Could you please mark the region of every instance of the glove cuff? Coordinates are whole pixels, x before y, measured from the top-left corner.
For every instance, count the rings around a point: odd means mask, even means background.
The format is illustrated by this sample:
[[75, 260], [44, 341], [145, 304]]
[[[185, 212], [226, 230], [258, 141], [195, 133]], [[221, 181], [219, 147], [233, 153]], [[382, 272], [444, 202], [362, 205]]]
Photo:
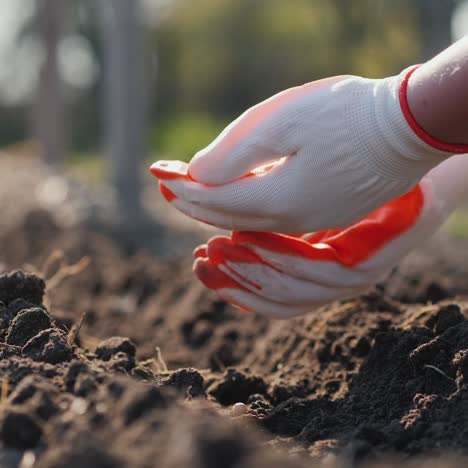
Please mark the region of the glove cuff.
[[409, 126], [416, 135], [423, 141], [432, 147], [438, 150], [451, 154], [459, 154], [468, 153], [468, 144], [455, 144], [443, 142], [427, 133], [418, 123], [414, 117], [409, 107], [407, 97], [408, 84], [411, 76], [418, 69], [420, 65], [417, 65], [405, 70], [400, 76], [400, 78], [403, 74], [399, 87], [399, 101], [402, 112]]
[[414, 67], [405, 70], [399, 75], [383, 79], [368, 81], [369, 87], [367, 108], [371, 110], [371, 119], [368, 123], [368, 128], [362, 128], [360, 132], [367, 135], [361, 135], [368, 144], [367, 152], [369, 161], [378, 170], [381, 175], [391, 179], [405, 180], [412, 183], [416, 182], [434, 167], [453, 154], [430, 145], [415, 132], [409, 124], [400, 102], [406, 99], [405, 93], [400, 97], [401, 85]]
[[351, 130], [349, 136], [354, 145], [355, 150], [380, 176], [400, 182], [404, 182], [410, 187], [419, 181], [424, 175], [450, 155], [428, 144], [416, 134], [408, 124], [399, 101], [400, 84], [408, 74], [408, 69], [397, 76], [377, 80], [354, 77], [341, 85], [350, 87], [346, 109], [346, 119]]

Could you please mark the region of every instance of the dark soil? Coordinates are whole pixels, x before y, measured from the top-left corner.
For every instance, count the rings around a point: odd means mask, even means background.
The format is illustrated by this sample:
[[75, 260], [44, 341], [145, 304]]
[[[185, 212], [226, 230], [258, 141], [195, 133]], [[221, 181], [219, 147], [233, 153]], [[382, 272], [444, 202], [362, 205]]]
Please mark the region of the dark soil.
[[[0, 370], [1, 376], [0, 467], [174, 467], [239, 468], [323, 466], [332, 467], [372, 464], [387, 460], [385, 466], [467, 466], [468, 449], [468, 301], [453, 294], [468, 292], [461, 274], [464, 266], [444, 264], [432, 255], [432, 271], [427, 266], [427, 254], [414, 258], [374, 291], [357, 299], [330, 304], [303, 318], [280, 322], [237, 311], [206, 292], [192, 277], [189, 260], [160, 261], [142, 253], [128, 258], [109, 237], [91, 232], [62, 230], [47, 212], [34, 212], [0, 240], [4, 248], [0, 260], [12, 268], [33, 264], [26, 269], [41, 271], [46, 280], [18, 271], [0, 276]], [[59, 248], [71, 264], [88, 255], [92, 263], [82, 272], [57, 282], [64, 265], [54, 266], [49, 254]], [[230, 411], [234, 403], [246, 404], [243, 416], [231, 418]], [[443, 457], [434, 465], [418, 457]]]

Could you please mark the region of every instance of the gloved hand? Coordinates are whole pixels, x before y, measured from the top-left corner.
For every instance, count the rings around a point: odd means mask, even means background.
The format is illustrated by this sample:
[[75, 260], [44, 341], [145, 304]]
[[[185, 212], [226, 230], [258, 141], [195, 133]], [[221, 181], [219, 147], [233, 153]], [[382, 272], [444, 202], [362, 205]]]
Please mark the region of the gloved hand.
[[193, 218], [227, 229], [289, 233], [306, 232], [348, 226], [390, 200], [408, 191], [433, 167], [452, 154], [468, 152], [468, 146], [444, 144], [427, 135], [412, 117], [406, 101], [406, 85], [413, 68], [393, 77], [375, 80], [351, 76], [340, 76], [314, 82], [282, 92], [250, 109], [228, 126], [214, 142], [196, 155], [190, 163], [159, 161], [150, 170], [162, 181], [161, 190], [174, 207]]
[[323, 304], [338, 299], [343, 299], [359, 294], [378, 281], [412, 249], [423, 242], [435, 232], [457, 205], [468, 193], [468, 154], [453, 157], [434, 169], [415, 187], [404, 195], [386, 204], [358, 222], [345, 229], [323, 231], [297, 238], [281, 234], [252, 232], [233, 232], [231, 237], [215, 237], [195, 251], [194, 272], [208, 288], [214, 289], [225, 300], [245, 309], [249, 309], [271, 317], [285, 318], [306, 313]]

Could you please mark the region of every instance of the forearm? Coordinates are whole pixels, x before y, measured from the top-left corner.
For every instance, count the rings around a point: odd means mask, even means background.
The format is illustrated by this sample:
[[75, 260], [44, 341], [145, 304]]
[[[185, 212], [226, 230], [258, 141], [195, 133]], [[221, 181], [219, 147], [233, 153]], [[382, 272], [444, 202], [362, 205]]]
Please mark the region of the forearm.
[[409, 80], [407, 92], [407, 99], [410, 110], [417, 123], [431, 136], [443, 142], [457, 144], [468, 144], [468, 35], [417, 69], [412, 75]]

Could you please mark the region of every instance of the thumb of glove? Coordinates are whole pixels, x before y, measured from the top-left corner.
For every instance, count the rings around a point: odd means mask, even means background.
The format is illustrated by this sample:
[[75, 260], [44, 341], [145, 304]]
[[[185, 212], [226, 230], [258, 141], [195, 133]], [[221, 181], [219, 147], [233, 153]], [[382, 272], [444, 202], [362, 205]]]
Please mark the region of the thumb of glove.
[[299, 140], [295, 135], [297, 131], [293, 118], [297, 104], [308, 93], [333, 81], [329, 79], [286, 90], [251, 108], [234, 121], [206, 148], [198, 152], [190, 162], [188, 170], [191, 177], [197, 181], [209, 184], [224, 184], [243, 177], [255, 169], [296, 153], [299, 149]]

